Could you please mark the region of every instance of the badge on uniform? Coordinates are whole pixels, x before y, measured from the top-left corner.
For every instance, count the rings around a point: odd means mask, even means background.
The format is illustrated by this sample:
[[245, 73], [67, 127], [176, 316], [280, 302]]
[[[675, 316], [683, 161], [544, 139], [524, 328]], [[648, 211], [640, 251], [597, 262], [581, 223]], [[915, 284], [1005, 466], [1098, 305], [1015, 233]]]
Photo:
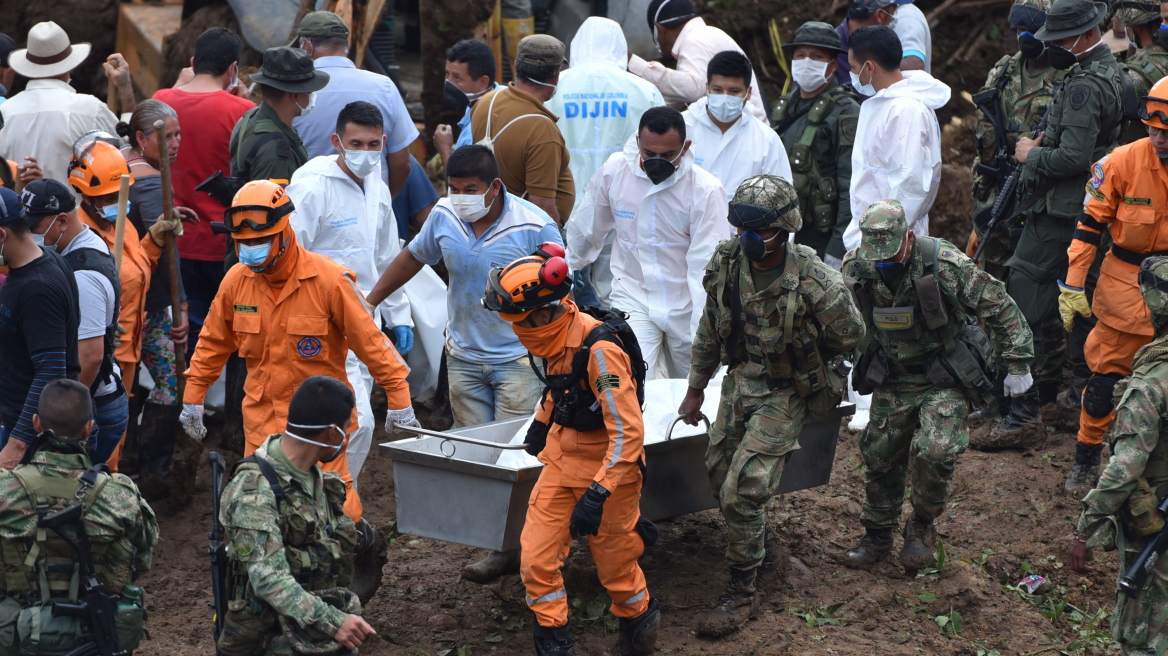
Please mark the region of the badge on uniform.
[[599, 393], [607, 389], [617, 389], [620, 385], [620, 379], [618, 375], [614, 374], [605, 374], [598, 376], [594, 384]]
[[1092, 176], [1090, 180], [1091, 186], [1095, 189], [1099, 189], [1103, 183], [1105, 175], [1102, 167], [1100, 163], [1095, 163], [1092, 168]]
[[1088, 98], [1088, 93], [1086, 89], [1082, 87], [1073, 88], [1071, 95], [1070, 100], [1071, 109], [1078, 110], [1084, 106]]
[[235, 304], [233, 308], [235, 312], [244, 313], [258, 313], [258, 306]]
[[297, 343], [297, 351], [301, 356], [310, 358], [318, 355], [322, 348], [321, 342], [316, 337], [304, 337]]

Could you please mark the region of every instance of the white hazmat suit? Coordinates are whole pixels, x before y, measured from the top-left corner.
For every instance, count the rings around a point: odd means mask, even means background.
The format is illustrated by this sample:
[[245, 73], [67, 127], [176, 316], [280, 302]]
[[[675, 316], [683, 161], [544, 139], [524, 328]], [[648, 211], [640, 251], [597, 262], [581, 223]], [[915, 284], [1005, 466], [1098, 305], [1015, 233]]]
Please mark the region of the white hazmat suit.
[[718, 178], [723, 186], [728, 200], [733, 197], [742, 182], [751, 177], [763, 174], [776, 175], [792, 183], [792, 171], [783, 142], [775, 131], [746, 111], [723, 133], [710, 117], [707, 108], [708, 95], [694, 103], [683, 114], [687, 128], [687, 138], [692, 141], [691, 151], [695, 157], [695, 163]]

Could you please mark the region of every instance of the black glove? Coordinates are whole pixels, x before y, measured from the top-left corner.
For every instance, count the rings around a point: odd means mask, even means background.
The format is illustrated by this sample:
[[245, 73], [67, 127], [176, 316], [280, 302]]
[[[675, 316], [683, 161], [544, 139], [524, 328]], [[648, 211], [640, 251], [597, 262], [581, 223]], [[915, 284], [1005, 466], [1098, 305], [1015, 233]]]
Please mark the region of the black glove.
[[528, 430], [525, 438], [526, 446], [525, 451], [533, 457], [537, 457], [542, 450], [546, 447], [547, 436], [550, 426], [537, 420], [533, 420]]
[[594, 483], [578, 501], [573, 511], [570, 522], [570, 535], [574, 538], [586, 535], [597, 535], [601, 521], [604, 503], [609, 493], [605, 491], [598, 484]]

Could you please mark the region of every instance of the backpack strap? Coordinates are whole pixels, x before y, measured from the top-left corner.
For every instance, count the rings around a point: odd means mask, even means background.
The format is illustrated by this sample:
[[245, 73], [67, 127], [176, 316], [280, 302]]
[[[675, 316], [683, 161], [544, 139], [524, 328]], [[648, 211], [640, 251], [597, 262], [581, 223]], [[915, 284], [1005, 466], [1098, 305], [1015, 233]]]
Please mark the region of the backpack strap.
[[242, 459], [236, 464], [250, 463], [254, 463], [260, 470], [263, 476], [267, 481], [276, 499], [277, 509], [281, 505], [286, 497], [286, 494], [275, 469], [266, 459], [260, 458], [254, 454], [250, 456]]
[[939, 329], [948, 323], [948, 317], [945, 311], [943, 298], [937, 278], [937, 272], [939, 265], [939, 255], [940, 247], [937, 239], [930, 237], [921, 237], [917, 239], [920, 245], [922, 258], [925, 263], [925, 274], [913, 281], [925, 321], [927, 327], [931, 330]]
[[727, 370], [733, 369], [738, 363], [736, 357], [738, 344], [741, 337], [742, 327], [741, 287], [740, 278], [742, 274], [738, 256], [741, 250], [740, 241], [736, 240], [733, 248], [727, 258], [728, 266], [728, 278], [731, 315], [730, 319], [731, 325], [730, 333], [725, 344], [728, 365]]

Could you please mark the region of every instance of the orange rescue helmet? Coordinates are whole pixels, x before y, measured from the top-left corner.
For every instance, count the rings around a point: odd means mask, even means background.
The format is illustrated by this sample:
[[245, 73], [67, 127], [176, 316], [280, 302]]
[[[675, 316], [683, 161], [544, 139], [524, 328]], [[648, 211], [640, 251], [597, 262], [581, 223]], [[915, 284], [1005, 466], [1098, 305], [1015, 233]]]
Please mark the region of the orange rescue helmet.
[[1139, 109], [1139, 116], [1146, 125], [1157, 128], [1168, 130], [1168, 78], [1162, 78], [1152, 86], [1148, 95], [1141, 99], [1142, 103]]
[[548, 242], [539, 246], [533, 255], [520, 258], [503, 267], [492, 268], [488, 275], [488, 286], [482, 303], [485, 308], [499, 313], [500, 318], [513, 323], [524, 320], [534, 309], [557, 303], [568, 295], [573, 285], [563, 246]]
[[226, 210], [224, 215], [226, 231], [237, 240], [264, 237], [281, 233], [289, 223], [289, 216], [295, 209], [291, 198], [287, 195], [284, 187], [270, 180], [257, 180], [246, 183], [234, 196], [231, 207]]
[[121, 175], [129, 175], [129, 169], [124, 157], [118, 148], [92, 135], [86, 135], [90, 141], [86, 144], [79, 141], [74, 148], [75, 156], [71, 159], [68, 169], [68, 183], [79, 193], [87, 197], [97, 197], [119, 192], [120, 186]]

